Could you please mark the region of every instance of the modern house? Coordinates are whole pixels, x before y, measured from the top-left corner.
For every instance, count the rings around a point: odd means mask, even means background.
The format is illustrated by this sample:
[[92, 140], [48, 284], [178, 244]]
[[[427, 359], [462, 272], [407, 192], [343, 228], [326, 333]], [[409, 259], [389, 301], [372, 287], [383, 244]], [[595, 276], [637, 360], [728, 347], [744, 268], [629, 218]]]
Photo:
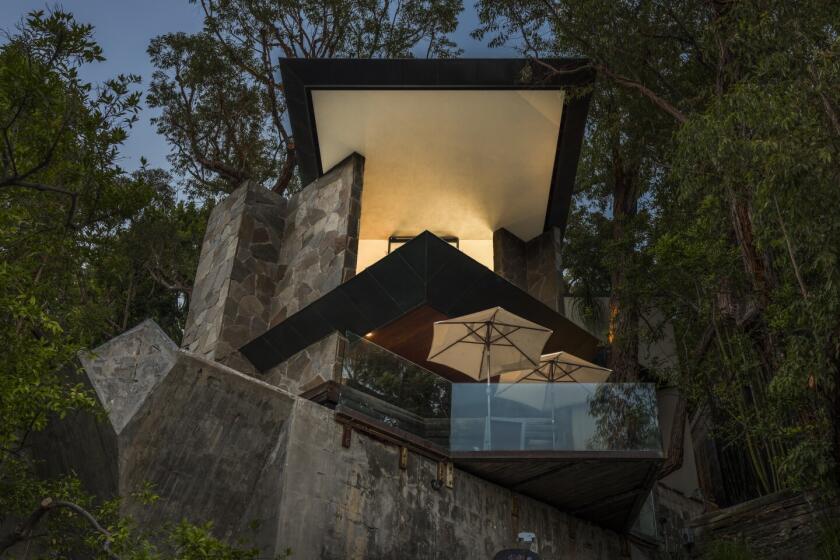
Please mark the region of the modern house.
[[[490, 558], [498, 550], [515, 546], [518, 532], [534, 532], [542, 558], [646, 558], [661, 545], [651, 494], [670, 449], [673, 406], [664, 414], [654, 384], [485, 384], [428, 359], [435, 322], [499, 306], [553, 331], [544, 352], [564, 351], [597, 364], [600, 342], [566, 310], [562, 273], [562, 243], [584, 131], [593, 76], [583, 60], [550, 60], [557, 73], [523, 60], [286, 60], [280, 65], [303, 188], [288, 198], [246, 184], [214, 209], [208, 226], [181, 348], [148, 322], [83, 357], [83, 368], [112, 420], [106, 430], [82, 419], [54, 431], [50, 444], [85, 437], [84, 449], [64, 449], [50, 469], [74, 468], [102, 494], [128, 496], [135, 486], [150, 481], [162, 496], [163, 513], [152, 514], [127, 498], [125, 509], [140, 519], [204, 518], [237, 537], [256, 519], [255, 541], [271, 556], [291, 547], [293, 558]], [[687, 487], [697, 486], [692, 464], [676, 475]], [[489, 445], [482, 443], [484, 425], [493, 425]], [[697, 507], [687, 498], [670, 509]], [[492, 408], [482, 404], [492, 391]]]

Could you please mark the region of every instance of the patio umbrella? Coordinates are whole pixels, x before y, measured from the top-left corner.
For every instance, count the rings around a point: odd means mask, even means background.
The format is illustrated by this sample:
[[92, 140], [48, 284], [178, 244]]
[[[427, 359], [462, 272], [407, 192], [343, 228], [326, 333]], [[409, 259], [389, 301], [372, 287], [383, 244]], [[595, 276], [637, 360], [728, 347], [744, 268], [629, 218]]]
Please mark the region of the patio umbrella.
[[496, 307], [482, 311], [451, 319], [435, 322], [432, 345], [428, 357], [429, 361], [445, 365], [462, 372], [477, 380], [487, 380], [487, 415], [485, 423], [484, 449], [490, 449], [490, 378], [502, 372], [538, 367], [539, 354], [553, 331], [514, 314], [500, 307]]
[[[542, 355], [538, 366], [521, 370], [507, 372], [501, 376], [501, 381], [509, 383], [535, 382], [546, 383], [564, 382], [583, 383], [601, 383], [606, 381], [613, 371], [599, 366], [566, 352], [561, 351], [554, 353]], [[556, 447], [556, 437], [554, 425], [556, 424], [553, 389], [548, 388], [549, 406], [552, 412], [552, 437], [553, 447]]]
[[502, 381], [511, 383], [526, 382], [562, 382], [595, 383], [605, 382], [612, 372], [612, 370], [599, 366], [568, 353], [562, 351], [541, 356], [537, 367], [527, 368], [516, 371], [509, 371], [502, 375]]

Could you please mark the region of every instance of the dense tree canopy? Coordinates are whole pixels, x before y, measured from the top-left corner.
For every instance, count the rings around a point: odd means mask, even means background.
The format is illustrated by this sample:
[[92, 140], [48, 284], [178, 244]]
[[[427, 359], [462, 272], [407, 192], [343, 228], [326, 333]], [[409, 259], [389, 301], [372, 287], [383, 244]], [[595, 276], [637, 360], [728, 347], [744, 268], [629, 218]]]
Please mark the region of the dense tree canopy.
[[[254, 552], [232, 550], [210, 536], [208, 527], [178, 526], [152, 544], [116, 514], [116, 504], [96, 504], [73, 477], [43, 480], [28, 450], [33, 434], [43, 429], [49, 420], [76, 411], [101, 412], [76, 371], [76, 351], [103, 341], [152, 316], [178, 340], [208, 209], [180, 199], [164, 171], [143, 169], [127, 175], [116, 163], [118, 148], [138, 114], [140, 96], [133, 76], [121, 76], [97, 86], [79, 79], [79, 67], [102, 60], [103, 53], [92, 37], [92, 27], [76, 22], [68, 12], [56, 11], [31, 13], [0, 47], [0, 287], [0, 470], [0, 525], [8, 528], [11, 520], [38, 520], [38, 526], [23, 524], [20, 531], [0, 535], [0, 556], [14, 543], [37, 550], [95, 558], [106, 543], [123, 558], [171, 556], [172, 549], [184, 550], [181, 558], [202, 558], [201, 549], [218, 551], [219, 558], [251, 558]], [[100, 529], [88, 522], [82, 511], [94, 512]]]
[[[584, 56], [600, 77], [591, 89], [592, 105], [564, 253], [567, 286], [597, 319], [599, 297], [610, 301], [600, 313], [609, 324], [610, 361], [620, 379], [652, 378], [677, 385], [692, 411], [712, 419], [717, 437], [732, 449], [744, 449], [754, 485], [743, 496], [790, 487], [821, 487], [835, 491], [840, 483], [840, 259], [840, 164], [840, 4], [828, 1], [743, 0], [480, 0], [476, 6], [482, 24], [474, 34], [495, 46], [515, 46], [551, 73], [550, 56]], [[123, 557], [250, 558], [255, 551], [229, 547], [212, 538], [209, 528], [182, 524], [150, 543], [110, 504], [98, 504], [71, 478], [40, 480], [27, 452], [29, 438], [52, 418], [77, 410], [99, 410], [76, 372], [75, 352], [105, 340], [151, 316], [176, 340], [180, 340], [207, 216], [217, 198], [249, 179], [283, 194], [296, 189], [294, 146], [277, 68], [279, 57], [450, 57], [460, 52], [451, 39], [462, 5], [461, 0], [326, 0], [322, 2], [251, 0], [198, 0], [205, 18], [202, 32], [168, 34], [152, 39], [148, 52], [156, 71], [146, 91], [148, 104], [161, 110], [153, 123], [171, 149], [172, 173], [144, 166], [131, 172], [119, 167], [118, 150], [139, 114], [143, 99], [138, 78], [127, 74], [97, 85], [80, 79], [80, 68], [104, 59], [91, 29], [62, 10], [32, 13], [0, 43], [0, 331], [0, 514], [25, 520], [34, 510], [43, 528], [10, 537], [25, 541], [38, 533], [41, 545], [59, 553], [105, 554], [105, 543]], [[638, 366], [641, 345], [662, 335], [666, 324], [674, 329], [678, 364], [644, 371]], [[94, 512], [101, 526], [94, 527], [65, 501]]]
[[621, 377], [635, 379], [639, 340], [659, 335], [659, 325], [644, 324], [646, 311], [659, 309], [674, 327], [680, 367], [660, 372], [688, 394], [694, 411], [708, 410], [723, 441], [747, 450], [759, 494], [790, 486], [840, 483], [840, 316], [838, 312], [838, 220], [832, 209], [840, 193], [838, 155], [840, 144], [840, 42], [838, 35], [840, 8], [835, 2], [744, 1], [606, 2], [600, 0], [516, 1], [483, 0], [478, 6], [483, 26], [475, 33], [497, 44], [513, 44], [537, 61], [549, 55], [584, 55], [599, 73], [565, 257], [572, 293], [610, 295], [611, 363]]
[[157, 70], [150, 86], [149, 105], [162, 108], [162, 115], [154, 120], [158, 130], [172, 146], [171, 161], [175, 170], [187, 176], [189, 186], [196, 192], [206, 195], [228, 192], [246, 180], [256, 181], [280, 193], [296, 186], [294, 144], [286, 117], [286, 106], [278, 66], [279, 58], [330, 58], [335, 57], [392, 58], [422, 55], [429, 57], [450, 57], [460, 52], [448, 37], [456, 28], [462, 0], [328, 0], [323, 2], [254, 0], [195, 0], [204, 9], [204, 31], [193, 35], [178, 33], [159, 36], [152, 41], [148, 51]]

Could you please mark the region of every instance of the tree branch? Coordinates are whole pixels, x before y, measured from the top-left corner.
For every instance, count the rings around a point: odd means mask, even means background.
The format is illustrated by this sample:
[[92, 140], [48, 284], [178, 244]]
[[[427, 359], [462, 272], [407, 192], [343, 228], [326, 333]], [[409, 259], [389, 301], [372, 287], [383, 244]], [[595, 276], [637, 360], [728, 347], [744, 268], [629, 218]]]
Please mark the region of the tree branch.
[[0, 181], [0, 188], [19, 187], [45, 192], [50, 192], [59, 194], [70, 197], [70, 206], [67, 217], [66, 227], [73, 227], [73, 218], [77, 209], [78, 197], [78, 193], [40, 183], [29, 182], [12, 179]]
[[104, 552], [111, 558], [119, 560], [119, 558], [110, 548], [113, 538], [110, 532], [100, 525], [92, 514], [80, 506], [72, 502], [54, 500], [50, 498], [45, 498], [26, 520], [21, 523], [10, 533], [0, 539], [0, 553], [4, 552], [16, 544], [31, 539], [34, 530], [43, 517], [50, 512], [60, 509], [67, 509], [83, 518], [99, 533], [105, 537], [102, 547]]
[[605, 65], [601, 64], [594, 64], [594, 68], [599, 72], [611, 79], [618, 84], [638, 91], [642, 96], [647, 98], [655, 105], [670, 115], [682, 125], [687, 121], [687, 116], [675, 106], [657, 94], [640, 82], [615, 73]]

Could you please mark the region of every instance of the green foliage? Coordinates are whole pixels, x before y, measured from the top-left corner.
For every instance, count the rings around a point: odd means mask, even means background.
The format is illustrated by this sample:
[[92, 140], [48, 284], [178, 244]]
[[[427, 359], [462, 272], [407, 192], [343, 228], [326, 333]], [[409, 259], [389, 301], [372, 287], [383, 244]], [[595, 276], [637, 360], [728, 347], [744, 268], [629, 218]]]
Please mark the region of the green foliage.
[[816, 551], [818, 560], [832, 560], [840, 558], [840, 519], [834, 518], [823, 521], [819, 529], [817, 546]]
[[462, 0], [325, 0], [321, 2], [250, 0], [194, 0], [205, 11], [204, 30], [198, 34], [171, 33], [153, 39], [148, 51], [156, 70], [150, 86], [148, 104], [163, 110], [153, 121], [172, 147], [170, 160], [175, 170], [183, 176], [190, 191], [207, 198], [231, 191], [247, 179], [282, 193], [299, 188], [294, 172], [296, 164], [294, 145], [288, 125], [283, 87], [279, 82], [279, 58], [356, 58], [409, 57], [420, 50], [428, 57], [450, 57], [459, 53], [449, 36], [456, 28]]
[[754, 560], [755, 557], [746, 544], [740, 541], [734, 541], [725, 540], [712, 543], [709, 548], [709, 552], [703, 557], [711, 560]]
[[733, 3], [580, 0], [555, 2], [483, 0], [478, 6], [482, 26], [474, 33], [496, 45], [514, 45], [531, 56], [584, 55], [598, 74], [564, 256], [571, 295], [581, 296], [586, 313], [598, 295], [611, 297], [611, 334], [619, 335], [611, 350], [633, 350], [633, 343], [658, 336], [661, 325], [649, 324], [648, 317], [659, 314], [674, 328], [678, 367], [656, 371], [663, 381], [677, 384], [694, 409], [709, 410], [720, 447], [746, 454], [759, 494], [787, 487], [820, 487], [832, 491], [840, 482], [840, 301], [838, 270], [840, 220], [837, 216], [840, 136], [840, 46], [837, 27], [840, 5], [818, 0], [795, 2], [755, 0]]
[[[225, 545], [211, 536], [209, 527], [195, 527], [186, 523], [151, 536], [118, 515], [117, 503], [97, 504], [73, 476], [43, 479], [29, 451], [33, 435], [46, 427], [49, 420], [75, 413], [103, 414], [78, 372], [76, 355], [148, 317], [153, 317], [176, 339], [180, 338], [209, 205], [200, 206], [176, 193], [166, 172], [143, 168], [128, 176], [116, 163], [119, 147], [136, 118], [140, 99], [135, 76], [119, 76], [102, 84], [91, 84], [79, 78], [81, 66], [104, 60], [102, 51], [93, 39], [91, 26], [80, 24], [67, 12], [32, 12], [0, 47], [0, 327], [0, 504], [0, 523], [5, 529], [32, 514], [45, 497], [72, 503], [92, 513], [112, 536], [112, 546], [124, 558], [206, 558], [206, 553], [221, 558], [254, 558], [254, 550]], [[38, 524], [31, 549], [56, 557], [103, 557], [104, 536], [76, 512], [64, 507], [48, 511]], [[136, 498], [151, 504], [155, 496], [146, 488]], [[20, 555], [28, 544], [13, 549]]]

